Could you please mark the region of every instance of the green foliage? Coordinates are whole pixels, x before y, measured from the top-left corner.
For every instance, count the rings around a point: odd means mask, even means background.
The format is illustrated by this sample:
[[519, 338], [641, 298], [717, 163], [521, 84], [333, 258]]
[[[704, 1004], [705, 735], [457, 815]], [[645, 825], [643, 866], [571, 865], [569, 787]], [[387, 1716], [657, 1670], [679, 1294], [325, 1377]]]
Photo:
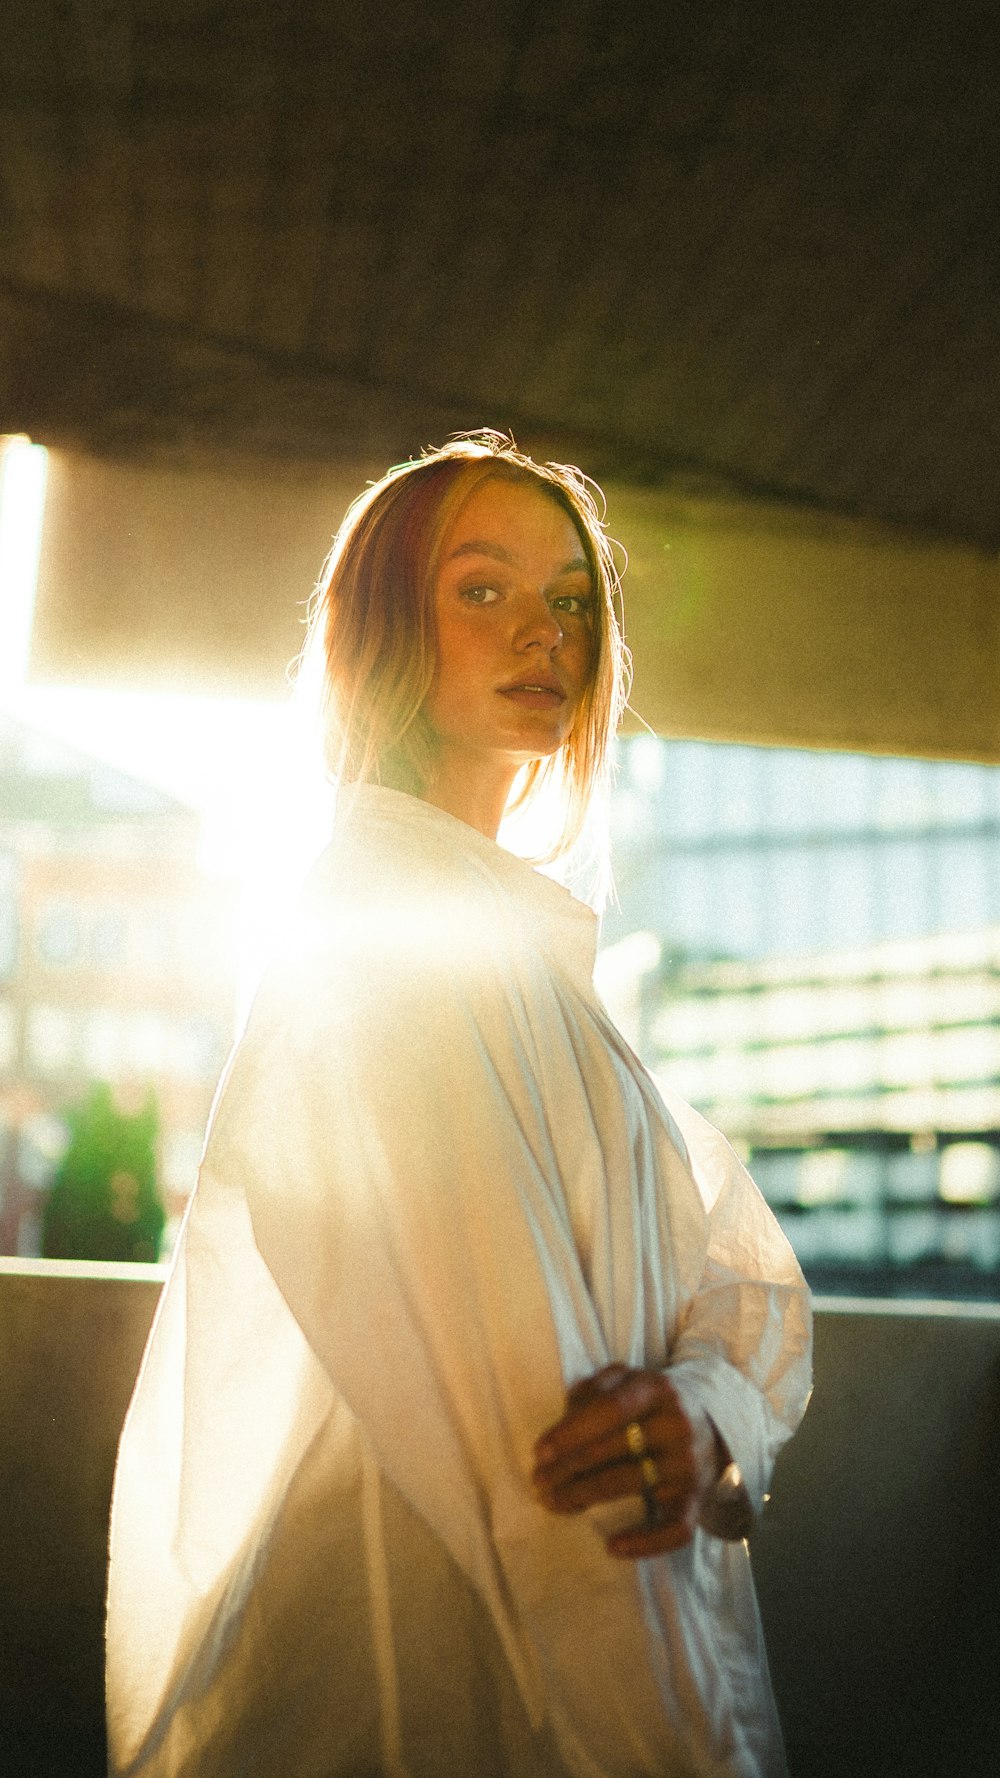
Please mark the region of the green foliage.
[[131, 1116], [118, 1110], [109, 1085], [95, 1082], [83, 1101], [66, 1113], [71, 1138], [50, 1190], [43, 1213], [42, 1252], [45, 1257], [151, 1262], [157, 1260], [166, 1214], [156, 1178], [156, 1142], [158, 1115], [155, 1094], [150, 1090], [141, 1111]]

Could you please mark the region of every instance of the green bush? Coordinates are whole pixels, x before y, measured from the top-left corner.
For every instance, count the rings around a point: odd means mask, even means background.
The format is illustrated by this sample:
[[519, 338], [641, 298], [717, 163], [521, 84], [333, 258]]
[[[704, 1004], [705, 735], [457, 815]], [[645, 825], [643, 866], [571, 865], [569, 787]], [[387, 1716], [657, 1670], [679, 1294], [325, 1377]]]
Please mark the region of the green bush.
[[82, 1102], [64, 1113], [70, 1130], [70, 1142], [53, 1180], [43, 1212], [42, 1253], [46, 1257], [142, 1262], [154, 1262], [158, 1256], [166, 1216], [156, 1177], [156, 1142], [159, 1112], [151, 1089], [140, 1112], [132, 1116], [118, 1110], [109, 1085], [95, 1082]]

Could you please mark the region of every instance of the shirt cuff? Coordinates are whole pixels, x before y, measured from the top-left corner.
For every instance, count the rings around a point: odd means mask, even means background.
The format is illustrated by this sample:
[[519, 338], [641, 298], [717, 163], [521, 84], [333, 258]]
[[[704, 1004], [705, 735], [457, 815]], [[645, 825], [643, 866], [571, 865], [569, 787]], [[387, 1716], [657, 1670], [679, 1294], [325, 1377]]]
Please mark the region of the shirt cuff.
[[[754, 1518], [758, 1516], [764, 1503], [771, 1476], [772, 1461], [766, 1434], [766, 1409], [759, 1392], [751, 1382], [725, 1360], [690, 1359], [668, 1366], [665, 1373], [675, 1390], [686, 1413], [692, 1417], [700, 1411], [708, 1415], [738, 1468]], [[733, 1484], [730, 1471], [727, 1486]]]

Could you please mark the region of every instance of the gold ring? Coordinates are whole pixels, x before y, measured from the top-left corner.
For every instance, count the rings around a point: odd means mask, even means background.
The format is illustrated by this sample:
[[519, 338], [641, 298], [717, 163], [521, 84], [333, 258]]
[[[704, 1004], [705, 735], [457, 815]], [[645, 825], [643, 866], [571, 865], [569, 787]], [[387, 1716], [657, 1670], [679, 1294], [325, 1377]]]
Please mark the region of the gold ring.
[[646, 1455], [642, 1458], [641, 1467], [641, 1473], [644, 1490], [648, 1492], [655, 1491], [660, 1481], [660, 1475], [657, 1463], [651, 1456]]
[[628, 1451], [633, 1458], [637, 1459], [645, 1457], [647, 1447], [643, 1430], [639, 1422], [634, 1420], [625, 1426], [625, 1439]]

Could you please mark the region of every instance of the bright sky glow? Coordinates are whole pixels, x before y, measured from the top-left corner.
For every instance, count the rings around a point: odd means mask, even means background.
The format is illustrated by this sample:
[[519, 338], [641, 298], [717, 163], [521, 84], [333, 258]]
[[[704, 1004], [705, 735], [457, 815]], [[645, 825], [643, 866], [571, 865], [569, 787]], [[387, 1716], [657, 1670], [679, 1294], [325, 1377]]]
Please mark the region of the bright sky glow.
[[203, 815], [202, 867], [208, 875], [236, 880], [240, 899], [238, 946], [243, 959], [244, 995], [255, 979], [303, 873], [324, 842], [332, 819], [332, 793], [325, 782], [316, 722], [310, 717], [308, 693], [284, 703], [28, 684], [27, 677], [44, 507], [47, 452], [26, 438], [16, 435], [0, 442], [0, 705], [15, 717], [120, 770], [158, 787]]
[[[286, 919], [303, 876], [330, 833], [334, 795], [325, 778], [315, 712], [315, 664], [302, 675], [303, 691], [281, 703], [156, 692], [29, 684], [28, 669], [44, 506], [47, 452], [24, 437], [0, 439], [0, 708], [93, 757], [161, 789], [200, 813], [204, 821], [200, 862], [207, 875], [234, 880], [239, 896], [237, 951], [242, 960], [238, 1015], [242, 1012], [268, 956], [284, 948]], [[540, 844], [539, 812], [512, 824], [514, 846], [530, 852]]]
[[[39, 538], [28, 544], [10, 521], [7, 534], [21, 570], [16, 667], [0, 683], [0, 706], [17, 718], [96, 759], [155, 786], [202, 814], [201, 865], [207, 875], [235, 882], [238, 898], [237, 954], [240, 959], [236, 1017], [239, 1024], [267, 959], [287, 951], [289, 915], [305, 872], [324, 845], [332, 825], [334, 794], [326, 779], [319, 732], [315, 663], [305, 668], [298, 691], [281, 702], [190, 695], [175, 692], [29, 684], [25, 679]], [[37, 474], [37, 458], [14, 450], [15, 477], [6, 483], [19, 510], [42, 512], [37, 498], [32, 502], [25, 464]], [[531, 852], [542, 840], [536, 814], [512, 823], [514, 845]]]
[[281, 938], [281, 929], [304, 873], [325, 842], [332, 821], [333, 795], [325, 780], [318, 737], [305, 709], [292, 698], [284, 703], [82, 688], [28, 685], [4, 697], [4, 706], [16, 717], [117, 768], [154, 785], [201, 813], [203, 820], [201, 864], [207, 875], [236, 880], [239, 898], [240, 1010], [244, 1008], [263, 964]]
[[0, 448], [0, 691], [6, 692], [23, 683], [27, 674], [44, 508], [47, 461], [46, 449], [19, 435], [8, 438]]

